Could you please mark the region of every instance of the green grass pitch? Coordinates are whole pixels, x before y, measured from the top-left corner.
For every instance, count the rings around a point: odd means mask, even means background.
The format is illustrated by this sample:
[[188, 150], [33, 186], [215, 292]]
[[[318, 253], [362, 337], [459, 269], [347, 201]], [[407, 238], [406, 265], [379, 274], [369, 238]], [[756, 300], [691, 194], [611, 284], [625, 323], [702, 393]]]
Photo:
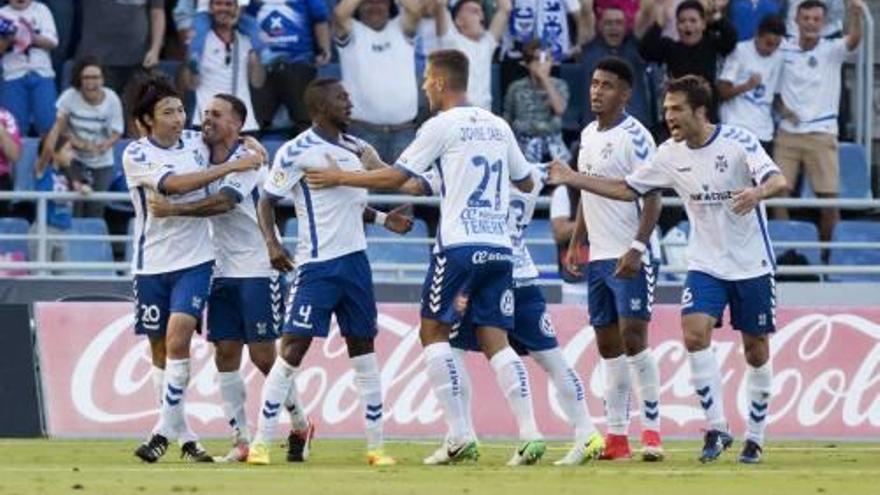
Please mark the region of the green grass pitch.
[[[179, 461], [179, 449], [174, 445], [157, 465], [142, 464], [132, 454], [137, 442], [129, 440], [84, 441], [68, 440], [0, 440], [4, 461], [0, 466], [0, 495], [61, 494], [149, 494], [200, 493], [208, 495], [233, 494], [237, 495], [316, 494], [326, 495], [461, 494], [485, 495], [530, 493], [535, 495], [590, 494], [624, 495], [628, 494], [673, 495], [880, 494], [880, 443], [782, 442], [768, 444], [762, 466], [743, 466], [735, 463], [739, 442], [716, 463], [702, 466], [697, 460], [697, 442], [667, 442], [668, 460], [654, 465], [637, 461], [595, 463], [575, 468], [556, 468], [550, 464], [565, 453], [566, 445], [552, 442], [543, 462], [537, 466], [510, 468], [504, 466], [514, 447], [513, 443], [483, 442], [479, 463], [455, 466], [421, 466], [421, 458], [432, 452], [436, 445], [426, 442], [390, 442], [385, 450], [398, 459], [398, 466], [377, 469], [365, 465], [362, 441], [316, 439], [311, 457], [306, 464], [286, 464], [281, 444], [272, 449], [273, 465], [256, 467], [239, 464], [190, 464]], [[214, 440], [204, 443], [213, 454], [224, 455], [229, 444]]]

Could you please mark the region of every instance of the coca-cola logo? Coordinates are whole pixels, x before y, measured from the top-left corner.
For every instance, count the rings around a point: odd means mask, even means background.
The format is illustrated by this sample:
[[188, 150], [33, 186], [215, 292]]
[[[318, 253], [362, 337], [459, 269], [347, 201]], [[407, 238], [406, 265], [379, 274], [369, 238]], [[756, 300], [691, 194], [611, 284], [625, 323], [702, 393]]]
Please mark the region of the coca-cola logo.
[[[50, 433], [56, 435], [106, 435], [108, 426], [114, 434], [141, 435], [155, 422], [159, 402], [151, 386], [148, 342], [133, 336], [130, 304], [92, 304], [86, 313], [75, 303], [52, 303], [37, 305], [38, 332]], [[831, 314], [815, 310], [783, 309], [779, 312], [780, 329], [771, 339], [774, 370], [774, 393], [769, 420], [771, 435], [810, 434], [828, 436], [859, 436], [880, 427], [880, 310], [868, 309]], [[380, 336], [377, 342], [385, 400], [385, 425], [390, 434], [435, 435], [443, 430], [441, 412], [425, 375], [417, 329], [418, 309], [415, 305], [380, 305]], [[344, 341], [335, 328], [328, 338], [313, 346], [296, 380], [306, 410], [321, 424], [325, 434], [357, 435], [363, 430], [360, 406]], [[703, 424], [703, 413], [693, 395], [686, 352], [680, 340], [678, 307], [658, 306], [651, 330], [652, 347], [661, 368], [661, 414], [665, 421], [663, 428], [668, 435], [695, 435]], [[594, 334], [580, 307], [552, 306], [549, 311], [565, 355], [587, 382], [589, 408], [597, 423], [604, 423], [601, 398], [604, 382], [602, 366], [593, 344]], [[197, 336], [191, 352], [191, 381], [187, 390], [186, 411], [198, 433], [210, 435], [228, 434], [219, 397], [211, 344]], [[515, 429], [490, 369], [481, 356], [475, 353], [467, 358], [475, 395], [480, 402], [475, 409], [476, 429], [488, 435], [514, 434]], [[747, 415], [745, 365], [737, 332], [719, 330], [714, 351], [722, 371], [728, 418], [740, 430]], [[552, 385], [540, 368], [530, 365], [537, 417], [546, 435], [565, 435], [569, 433]], [[263, 376], [245, 359], [243, 375], [248, 387], [249, 407], [256, 407]], [[632, 400], [634, 419], [640, 401]]]

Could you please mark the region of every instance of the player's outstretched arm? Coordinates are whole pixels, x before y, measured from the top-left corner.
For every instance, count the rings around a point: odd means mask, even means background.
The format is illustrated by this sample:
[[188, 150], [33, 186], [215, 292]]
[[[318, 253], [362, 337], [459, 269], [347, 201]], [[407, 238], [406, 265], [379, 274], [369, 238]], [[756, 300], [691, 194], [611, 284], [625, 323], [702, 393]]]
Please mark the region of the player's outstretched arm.
[[236, 172], [242, 172], [257, 169], [263, 162], [263, 157], [255, 154], [250, 154], [236, 160], [220, 165], [212, 166], [204, 170], [197, 172], [177, 175], [173, 174], [166, 177], [161, 184], [161, 193], [169, 195], [184, 194], [202, 188], [215, 181], [220, 179], [229, 174]]
[[783, 175], [778, 172], [766, 178], [760, 185], [735, 192], [732, 201], [732, 208], [734, 212], [739, 215], [749, 214], [763, 200], [784, 195], [788, 190], [788, 184]]
[[326, 155], [329, 167], [321, 169], [305, 169], [305, 177], [309, 185], [316, 189], [321, 189], [339, 186], [344, 186], [380, 190], [398, 190], [408, 180], [409, 176], [406, 172], [397, 168], [389, 167], [363, 172], [354, 172], [341, 170], [332, 156]]
[[148, 201], [148, 206], [151, 213], [156, 217], [182, 216], [191, 217], [208, 217], [223, 214], [233, 209], [236, 203], [235, 199], [224, 193], [220, 192], [197, 201], [184, 203], [171, 203], [165, 197], [159, 196], [153, 196]]
[[555, 185], [563, 184], [596, 194], [608, 198], [623, 201], [635, 201], [639, 196], [632, 190], [623, 179], [616, 179], [597, 177], [591, 177], [577, 173], [567, 165], [558, 161], [554, 161], [549, 168], [548, 184]]
[[411, 217], [404, 214], [405, 211], [411, 207], [411, 205], [404, 204], [386, 213], [367, 206], [364, 211], [363, 218], [365, 222], [373, 223], [384, 226], [389, 231], [400, 234], [407, 234], [412, 228], [413, 222]]
[[631, 278], [638, 274], [642, 267], [642, 259], [647, 249], [647, 245], [654, 229], [659, 219], [662, 208], [661, 194], [658, 190], [643, 196], [643, 206], [637, 233], [629, 250], [622, 256], [618, 260], [615, 272], [615, 276], [626, 278]]
[[277, 270], [284, 272], [292, 271], [295, 267], [294, 263], [289, 254], [280, 242], [276, 234], [275, 205], [280, 198], [268, 194], [261, 196], [257, 206], [258, 210], [258, 218], [260, 229], [267, 247], [271, 265]]

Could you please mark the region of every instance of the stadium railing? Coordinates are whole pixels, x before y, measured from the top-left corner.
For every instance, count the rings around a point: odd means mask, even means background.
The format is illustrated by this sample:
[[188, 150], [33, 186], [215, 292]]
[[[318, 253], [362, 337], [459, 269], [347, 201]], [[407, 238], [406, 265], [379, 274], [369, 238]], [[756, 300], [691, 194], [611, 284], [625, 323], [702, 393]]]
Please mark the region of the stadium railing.
[[[92, 278], [126, 278], [131, 264], [125, 261], [49, 261], [49, 241], [76, 242], [131, 243], [131, 235], [103, 235], [70, 233], [49, 234], [46, 222], [48, 200], [127, 202], [131, 199], [127, 193], [93, 193], [87, 196], [74, 193], [3, 191], [0, 195], [0, 200], [28, 201], [36, 204], [35, 232], [29, 233], [0, 233], [0, 245], [9, 241], [36, 243], [36, 259], [22, 260], [0, 255], [0, 276], [14, 276], [20, 278], [58, 278], [63, 279]], [[422, 244], [426, 249], [425, 263], [396, 263], [382, 262], [371, 264], [379, 280], [420, 283], [427, 266], [429, 248], [434, 238], [409, 236], [405, 238], [368, 236], [368, 243], [381, 245]], [[842, 264], [815, 265], [782, 265], [777, 272], [782, 275], [815, 275], [821, 277], [832, 275], [867, 276], [880, 282], [880, 260], [875, 264], [850, 265]], [[775, 199], [764, 202], [768, 207], [777, 206], [807, 209], [835, 207], [845, 210], [877, 213], [880, 209], [880, 199]], [[774, 241], [774, 248], [853, 250], [866, 250], [880, 253], [880, 239], [876, 241], [821, 242], [817, 241]], [[402, 195], [370, 196], [374, 202], [389, 205], [406, 204], [439, 205], [439, 198], [414, 197]], [[558, 284], [556, 264], [538, 264], [545, 284]], [[546, 238], [527, 237], [527, 245], [555, 245], [549, 234]], [[665, 264], [660, 266], [663, 273], [684, 273], [686, 266]], [[684, 204], [679, 198], [664, 198], [664, 207], [680, 207]], [[543, 197], [538, 200], [538, 209], [546, 210], [549, 206], [549, 198]], [[683, 243], [667, 241], [662, 247], [681, 247]], [[284, 237], [284, 243], [296, 243], [296, 237]], [[96, 275], [83, 275], [85, 271]]]

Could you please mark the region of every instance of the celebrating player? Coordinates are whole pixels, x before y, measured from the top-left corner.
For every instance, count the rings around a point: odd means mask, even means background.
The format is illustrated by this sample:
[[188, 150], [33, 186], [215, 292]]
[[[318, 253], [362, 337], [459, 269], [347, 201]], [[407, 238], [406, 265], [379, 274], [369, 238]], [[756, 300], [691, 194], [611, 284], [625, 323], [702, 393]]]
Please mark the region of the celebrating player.
[[[220, 392], [224, 410], [233, 432], [233, 448], [226, 456], [218, 459], [227, 462], [247, 460], [250, 438], [245, 410], [246, 388], [239, 371], [244, 343], [248, 345], [250, 360], [264, 375], [268, 374], [275, 359], [275, 341], [279, 333], [283, 307], [282, 281], [271, 265], [263, 242], [256, 211], [259, 189], [266, 176], [265, 168], [229, 174], [208, 187], [212, 194], [198, 201], [183, 203], [172, 203], [157, 195], [149, 200], [149, 210], [157, 217], [181, 216], [210, 218], [216, 263], [207, 309], [208, 338], [214, 345]], [[202, 127], [204, 141], [209, 146], [211, 167], [244, 157], [249, 152], [242, 143], [239, 133], [247, 117], [246, 105], [236, 97], [226, 94], [216, 94], [203, 114]], [[298, 404], [289, 399], [284, 405], [291, 415], [292, 431], [288, 441], [288, 460], [302, 461], [302, 452], [314, 432]]]
[[532, 191], [531, 165], [525, 160], [508, 125], [500, 118], [485, 110], [465, 105], [468, 79], [468, 58], [456, 50], [438, 50], [429, 55], [424, 86], [431, 109], [440, 112], [422, 126], [416, 137], [394, 166], [363, 173], [324, 168], [306, 171], [309, 184], [315, 188], [341, 185], [376, 189], [397, 190], [411, 177], [424, 173], [436, 163], [441, 182], [441, 223], [428, 273], [423, 287], [420, 334], [429, 379], [442, 409], [450, 432], [445, 443], [450, 463], [478, 458], [477, 442], [470, 431], [461, 396], [461, 371], [449, 343], [450, 332], [469, 309], [480, 347], [489, 360], [517, 420], [522, 443], [511, 460], [511, 464], [533, 464], [539, 460], [547, 449], [535, 422], [528, 373], [521, 359], [508, 343], [507, 332], [513, 328], [514, 307], [511, 246], [507, 223], [510, 180], [524, 191]]
[[[660, 434], [658, 365], [647, 345], [647, 332], [656, 274], [646, 253], [649, 240], [660, 214], [661, 206], [659, 192], [648, 193], [635, 206], [587, 192], [581, 192], [581, 203], [568, 252], [569, 269], [576, 273], [578, 269], [575, 261], [583, 240], [585, 227], [589, 237], [591, 258], [586, 270], [589, 289], [590, 324], [595, 328], [598, 350], [604, 362], [606, 384], [604, 397], [608, 429], [602, 458], [609, 460], [631, 458], [631, 453], [627, 436], [631, 372], [636, 378], [639, 390], [642, 422], [642, 459], [650, 461], [662, 460], [663, 454]], [[655, 148], [651, 135], [637, 119], [625, 113], [633, 82], [632, 70], [626, 61], [615, 56], [600, 60], [592, 76], [590, 88], [591, 108], [597, 118], [585, 128], [581, 135], [578, 168], [582, 174], [598, 177], [625, 177], [638, 167], [647, 166], [654, 154]]]
[[664, 113], [672, 138], [661, 145], [650, 165], [638, 167], [624, 179], [601, 178], [577, 174], [561, 163], [551, 166], [551, 181], [572, 186], [613, 199], [633, 202], [641, 195], [659, 188], [674, 188], [683, 200], [692, 225], [688, 253], [689, 268], [682, 297], [682, 321], [684, 344], [688, 351], [693, 383], [710, 428], [705, 434], [700, 461], [707, 462], [717, 459], [733, 442], [724, 413], [722, 379], [711, 345], [712, 329], [720, 325], [724, 308], [729, 305], [732, 327], [741, 332], [746, 361], [749, 410], [745, 443], [739, 457], [741, 463], [761, 462], [765, 428], [772, 387], [772, 371], [769, 353], [769, 334], [775, 330], [774, 257], [767, 233], [765, 212], [761, 200], [785, 193], [786, 181], [753, 134], [738, 128], [711, 124], [705, 116], [711, 104], [711, 88], [705, 80], [696, 76], [686, 76], [669, 82], [664, 99]]
[[314, 190], [302, 179], [305, 168], [324, 166], [329, 155], [346, 170], [362, 171], [361, 154], [376, 154], [369, 145], [345, 133], [350, 120], [352, 106], [348, 95], [338, 80], [323, 79], [310, 82], [305, 98], [314, 126], [278, 149], [270, 175], [264, 186], [265, 196], [259, 200], [260, 225], [272, 266], [286, 272], [295, 266], [276, 235], [274, 205], [287, 194], [292, 194], [299, 224], [296, 260], [298, 267], [288, 298], [280, 352], [264, 384], [257, 433], [247, 460], [251, 464], [269, 464], [268, 442], [271, 440], [281, 402], [289, 395], [295, 397], [297, 371], [314, 337], [328, 336], [331, 315], [335, 314], [355, 371], [355, 384], [359, 390], [364, 411], [367, 441], [367, 462], [372, 465], [392, 465], [396, 461], [384, 453], [382, 423], [383, 402], [379, 366], [374, 350], [374, 341], [377, 331], [377, 314], [370, 267], [365, 253], [366, 243], [362, 222], [358, 221], [363, 215], [395, 232], [406, 233], [411, 227], [411, 220], [396, 211], [387, 214], [366, 208], [366, 191], [348, 187]]
[[168, 196], [171, 202], [188, 202], [205, 198], [205, 186], [229, 174], [257, 168], [265, 158], [256, 153], [216, 167], [207, 167], [207, 151], [199, 133], [184, 130], [185, 114], [182, 99], [169, 83], [162, 79], [148, 79], [138, 89], [133, 116], [149, 134], [129, 144], [124, 151], [123, 164], [135, 211], [134, 249], [132, 265], [136, 303], [135, 332], [149, 337], [152, 354], [154, 382], [163, 374], [161, 416], [149, 440], [137, 448], [135, 455], [147, 462], [155, 462], [167, 451], [168, 437], [181, 436], [183, 458], [199, 461], [212, 460], [185, 426], [184, 397], [190, 373], [189, 352], [192, 335], [197, 328], [208, 293], [214, 258], [208, 223], [205, 219], [180, 217], [160, 218], [150, 215], [147, 206], [148, 199], [160, 195]]
[[[524, 240], [524, 233], [533, 216], [537, 198], [544, 185], [544, 173], [537, 168], [532, 170], [533, 190], [527, 193], [514, 188], [510, 189], [509, 224], [513, 258], [514, 324], [509, 336], [511, 345], [518, 353], [530, 355], [549, 375], [557, 391], [557, 397], [567, 419], [575, 431], [573, 446], [564, 458], [557, 461], [554, 465], [578, 465], [598, 457], [602, 454], [604, 443], [602, 436], [595, 430], [586, 405], [584, 385], [579, 375], [567, 362], [559, 347], [552, 321], [546, 310], [546, 302], [540, 289], [535, 283], [539, 275]], [[473, 433], [470, 380], [463, 358], [466, 351], [478, 351], [479, 347], [471, 322], [470, 313], [466, 313], [459, 325], [451, 336], [450, 343], [456, 356], [461, 378], [460, 383], [462, 400], [470, 431]], [[406, 193], [430, 195], [437, 194], [442, 186], [439, 175], [436, 171], [431, 170], [418, 180], [411, 179], [403, 186]], [[446, 464], [450, 461], [444, 444], [433, 454], [424, 460], [425, 464]]]

